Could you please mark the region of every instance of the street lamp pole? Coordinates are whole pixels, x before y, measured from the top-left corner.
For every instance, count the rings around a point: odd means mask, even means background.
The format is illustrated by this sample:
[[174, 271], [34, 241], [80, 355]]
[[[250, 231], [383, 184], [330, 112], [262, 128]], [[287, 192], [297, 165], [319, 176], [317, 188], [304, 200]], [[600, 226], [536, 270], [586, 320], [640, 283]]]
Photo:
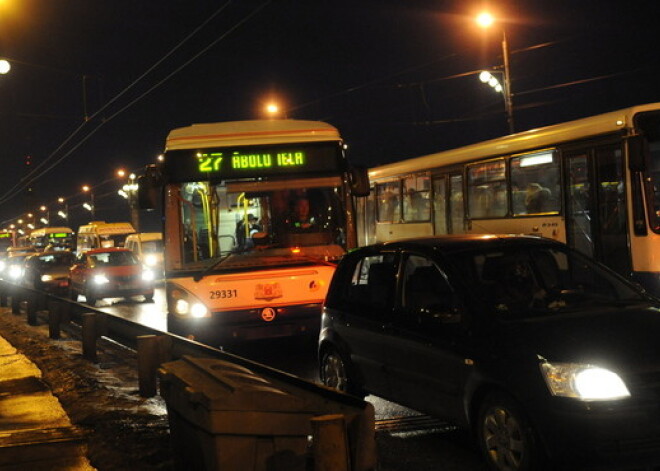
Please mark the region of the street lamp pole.
[[[513, 107], [512, 98], [513, 94], [511, 89], [510, 68], [509, 48], [505, 29], [502, 26], [502, 49], [504, 72], [503, 89], [505, 108], [507, 119], [509, 133], [513, 134], [515, 130], [513, 114]], [[489, 28], [495, 22], [495, 18], [490, 13], [482, 13], [476, 17], [477, 24], [483, 28]]]
[[502, 28], [502, 33], [503, 37], [502, 42], [502, 46], [504, 69], [504, 91], [505, 107], [507, 116], [507, 120], [510, 134], [514, 134], [514, 124], [513, 111], [510, 73], [508, 44], [505, 30]]

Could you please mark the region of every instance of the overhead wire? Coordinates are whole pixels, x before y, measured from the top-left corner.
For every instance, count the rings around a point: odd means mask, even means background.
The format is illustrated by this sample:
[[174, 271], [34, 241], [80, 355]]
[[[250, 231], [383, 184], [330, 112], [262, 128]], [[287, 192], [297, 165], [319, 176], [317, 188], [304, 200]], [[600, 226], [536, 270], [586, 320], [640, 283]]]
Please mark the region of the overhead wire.
[[[151, 66], [135, 80], [78, 126], [45, 160], [38, 165], [30, 172], [19, 180], [20, 181], [0, 197], [0, 204], [4, 203], [13, 197], [11, 193], [16, 191], [19, 186], [24, 183], [23, 188], [29, 185], [49, 171], [67, 157], [115, 116], [119, 113], [113, 114], [111, 118], [105, 119], [80, 142], [52, 165], [42, 172], [34, 176], [37, 171], [44, 166], [51, 160], [91, 121], [102, 113], [110, 106], [132, 89], [167, 59], [184, 45], [231, 4], [234, 0], [229, 0], [222, 5], [211, 15], [189, 34], [166, 54]], [[133, 104], [157, 87], [152, 87], [146, 92], [130, 103]], [[121, 109], [123, 111], [128, 107], [125, 107]], [[217, 39], [213, 44], [218, 43]]]

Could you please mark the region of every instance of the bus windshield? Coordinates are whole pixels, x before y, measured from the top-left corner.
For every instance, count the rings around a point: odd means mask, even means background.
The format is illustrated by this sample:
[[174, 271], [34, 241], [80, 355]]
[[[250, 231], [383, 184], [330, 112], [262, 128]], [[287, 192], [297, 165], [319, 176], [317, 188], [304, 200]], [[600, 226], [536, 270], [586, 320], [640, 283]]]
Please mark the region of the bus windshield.
[[176, 185], [182, 218], [182, 268], [204, 268], [231, 269], [267, 267], [336, 260], [344, 254], [346, 249], [345, 218], [346, 212], [340, 190], [340, 179], [324, 179], [313, 181], [302, 180], [274, 182], [257, 181], [223, 182], [189, 182]]

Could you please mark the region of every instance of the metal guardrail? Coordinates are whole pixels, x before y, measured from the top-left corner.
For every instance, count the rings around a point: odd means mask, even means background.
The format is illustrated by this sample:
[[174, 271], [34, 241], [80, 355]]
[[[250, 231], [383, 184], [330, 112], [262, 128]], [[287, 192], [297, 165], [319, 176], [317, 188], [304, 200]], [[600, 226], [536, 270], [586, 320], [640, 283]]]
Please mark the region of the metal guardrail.
[[83, 357], [96, 363], [96, 342], [98, 338], [105, 337], [137, 351], [141, 394], [146, 397], [156, 395], [156, 380], [158, 367], [163, 363], [189, 357], [208, 357], [242, 366], [263, 377], [277, 387], [299, 397], [313, 398], [314, 403], [319, 404], [324, 414], [344, 414], [353, 418], [353, 423], [349, 425], [349, 444], [354, 456], [350, 470], [357, 471], [375, 469], [374, 414], [373, 406], [368, 402], [242, 357], [169, 333], [139, 324], [81, 303], [0, 279], [0, 306], [11, 306], [12, 313], [20, 315], [24, 301], [28, 325], [39, 325], [38, 313], [46, 311], [48, 315], [49, 332], [50, 338], [59, 338], [61, 325], [73, 322], [81, 327]]

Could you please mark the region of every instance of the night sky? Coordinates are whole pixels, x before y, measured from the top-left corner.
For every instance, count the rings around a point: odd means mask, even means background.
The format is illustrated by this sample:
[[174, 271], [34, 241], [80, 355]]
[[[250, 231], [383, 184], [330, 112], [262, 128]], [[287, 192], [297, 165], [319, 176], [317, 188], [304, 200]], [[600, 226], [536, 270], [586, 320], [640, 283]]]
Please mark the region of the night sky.
[[[501, 30], [482, 31], [472, 19], [487, 1], [334, 0], [238, 0], [232, 2], [197, 0], [0, 0], [0, 55], [12, 63], [12, 72], [0, 78], [0, 223], [44, 204], [52, 206], [59, 195], [69, 198], [73, 221], [89, 217], [76, 205], [83, 201], [80, 186], [92, 184], [97, 198], [97, 218], [109, 220], [127, 219], [126, 203], [115, 193], [122, 182], [112, 178], [117, 168], [138, 169], [156, 158], [170, 129], [194, 123], [258, 118], [268, 99], [277, 99], [289, 118], [324, 120], [338, 127], [349, 145], [349, 157], [354, 164], [371, 166], [426, 154], [506, 134], [507, 126], [502, 97], [478, 81], [476, 71], [502, 65]], [[660, 101], [657, 1], [563, 0], [492, 1], [490, 10], [501, 18], [509, 41], [516, 132], [643, 103]], [[32, 201], [27, 201], [24, 189], [29, 182], [33, 190]], [[28, 170], [41, 166], [29, 179]], [[32, 166], [24, 165], [29, 154]]]

